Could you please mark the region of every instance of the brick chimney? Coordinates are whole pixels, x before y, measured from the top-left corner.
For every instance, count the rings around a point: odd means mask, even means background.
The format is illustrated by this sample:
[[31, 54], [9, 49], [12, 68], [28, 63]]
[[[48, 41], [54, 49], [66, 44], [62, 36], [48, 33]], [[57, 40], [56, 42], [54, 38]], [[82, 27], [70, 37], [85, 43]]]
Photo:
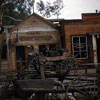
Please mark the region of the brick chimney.
[[98, 13], [98, 10], [96, 10], [96, 13]]

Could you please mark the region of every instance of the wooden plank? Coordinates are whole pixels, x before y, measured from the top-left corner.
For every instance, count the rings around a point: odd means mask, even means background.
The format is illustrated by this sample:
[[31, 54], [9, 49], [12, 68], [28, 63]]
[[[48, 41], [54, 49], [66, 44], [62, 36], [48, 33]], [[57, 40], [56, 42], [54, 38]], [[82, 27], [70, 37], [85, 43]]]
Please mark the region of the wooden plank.
[[51, 28], [45, 28], [37, 27], [33, 27], [35, 28], [25, 29], [19, 29], [17, 32], [16, 30], [11, 33], [21, 33], [26, 32], [37, 31], [50, 32], [54, 32], [58, 30]]
[[18, 80], [16, 81], [18, 85], [21, 90], [26, 90], [31, 91], [31, 90], [35, 91], [36, 89], [36, 91], [43, 90], [49, 90], [53, 89], [54, 83], [55, 82], [51, 79], [45, 79], [47, 80], [40, 79], [37, 79], [33, 80]]

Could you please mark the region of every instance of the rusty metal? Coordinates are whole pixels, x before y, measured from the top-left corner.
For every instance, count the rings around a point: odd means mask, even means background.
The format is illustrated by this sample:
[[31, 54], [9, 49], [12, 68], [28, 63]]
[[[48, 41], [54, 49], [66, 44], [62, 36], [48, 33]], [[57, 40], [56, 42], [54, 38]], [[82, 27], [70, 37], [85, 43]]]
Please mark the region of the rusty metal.
[[[54, 58], [53, 56], [53, 60], [51, 60], [46, 57], [41, 54], [34, 53], [30, 58], [31, 58], [28, 62], [28, 67], [22, 66], [23, 62], [20, 61], [16, 63], [20, 63], [18, 65], [19, 70], [18, 68], [18, 74], [20, 78], [18, 79], [25, 79], [21, 81], [21, 84], [20, 81], [16, 81], [15, 86], [19, 88], [16, 90], [24, 91], [24, 93], [21, 92], [23, 100], [26, 99], [30, 98], [30, 97], [34, 92], [34, 96], [32, 98], [36, 97], [36, 100], [40, 99], [42, 100], [42, 99], [46, 100], [52, 98], [52, 100], [54, 99], [54, 100], [58, 99], [59, 95], [63, 95], [64, 96], [60, 96], [65, 98], [66, 88], [65, 89], [65, 84], [63, 84], [63, 82], [65, 78], [68, 74], [70, 71], [70, 69], [75, 68], [77, 66], [78, 66], [75, 59], [71, 57], [63, 57], [65, 55], [62, 55], [62, 57], [59, 55], [57, 59], [56, 55]], [[53, 88], [46, 89], [44, 88], [44, 89], [40, 86], [44, 86], [45, 88], [45, 85], [46, 84], [50, 87], [51, 83], [52, 85], [54, 82]], [[53, 78], [53, 81], [55, 82], [49, 81], [48, 84], [46, 82], [46, 80], [49, 78]], [[35, 80], [32, 80], [33, 79], [37, 79], [36, 82], [38, 79], [38, 83], [36, 84], [35, 85]], [[36, 86], [39, 82], [39, 88], [35, 88], [38, 86]], [[41, 85], [41, 78], [42, 80], [45, 84], [43, 84], [43, 82]], [[41, 95], [41, 96], [39, 99], [37, 95]], [[30, 80], [26, 80], [28, 79], [32, 79], [31, 80], [31, 83]], [[26, 94], [29, 93], [28, 95]], [[61, 57], [62, 59], [60, 59]], [[30, 73], [30, 77], [29, 75]], [[28, 86], [28, 88], [26, 87]], [[25, 69], [26, 68], [28, 69]], [[28, 78], [27, 77], [28, 75]], [[26, 85], [27, 83], [27, 86]], [[24, 87], [21, 87], [22, 86]]]
[[[32, 54], [32, 58], [31, 60], [27, 62], [23, 61], [20, 59], [17, 63], [17, 74], [12, 78], [9, 78], [11, 84], [13, 84], [14, 89], [10, 90], [12, 94], [12, 96], [16, 97], [16, 93], [18, 95], [17, 97], [22, 99], [23, 100], [63, 100], [67, 99], [69, 100], [73, 100], [74, 97], [74, 100], [99, 100], [100, 98], [100, 87], [99, 82], [98, 84], [100, 78], [99, 71], [96, 72], [95, 74], [93, 73], [88, 74], [88, 69], [85, 68], [88, 66], [95, 66], [90, 68], [97, 68], [97, 71], [99, 68], [99, 63], [96, 67], [94, 64], [83, 64], [81, 65], [77, 63], [76, 59], [71, 57], [67, 57], [66, 59], [60, 60], [55, 59], [57, 60], [50, 61], [44, 56], [40, 54], [35, 54], [35, 52], [33, 56]], [[76, 72], [79, 70], [87, 70], [87, 73], [80, 73]], [[85, 67], [83, 68], [78, 68], [78, 65], [83, 66]], [[12, 91], [14, 91], [14, 95], [13, 93]], [[16, 78], [13, 78], [15, 77], [16, 75]], [[8, 89], [9, 91], [9, 88]]]

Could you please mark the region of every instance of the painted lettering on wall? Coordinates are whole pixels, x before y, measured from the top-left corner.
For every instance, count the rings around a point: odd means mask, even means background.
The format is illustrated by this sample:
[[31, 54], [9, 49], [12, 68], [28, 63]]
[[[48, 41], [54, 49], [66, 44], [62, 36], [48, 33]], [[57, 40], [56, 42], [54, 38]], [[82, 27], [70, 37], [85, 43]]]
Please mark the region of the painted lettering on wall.
[[42, 35], [40, 36], [19, 36], [19, 40], [22, 41], [30, 41], [43, 40], [51, 40], [53, 37], [50, 35]]

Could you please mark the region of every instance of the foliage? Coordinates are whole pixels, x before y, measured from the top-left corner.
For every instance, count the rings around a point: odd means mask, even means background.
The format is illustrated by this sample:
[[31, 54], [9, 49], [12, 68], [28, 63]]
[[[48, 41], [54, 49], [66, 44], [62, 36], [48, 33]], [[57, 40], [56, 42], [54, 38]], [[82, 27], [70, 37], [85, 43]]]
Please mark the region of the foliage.
[[[18, 23], [19, 21], [20, 20], [16, 20], [14, 19], [19, 19], [23, 20], [24, 19], [32, 13], [32, 8], [34, 11], [34, 4], [35, 0], [0, 0], [0, 24], [2, 21], [3, 25], [11, 25], [15, 24], [14, 25]], [[42, 0], [38, 0], [40, 1], [37, 1], [36, 5], [37, 9], [40, 13], [41, 14], [44, 16], [49, 17], [53, 16], [51, 15], [56, 15], [58, 17], [60, 15], [60, 11], [63, 7], [63, 1], [61, 0], [57, 0], [51, 3], [52, 2], [46, 2], [46, 3]]]
[[27, 17], [27, 16], [31, 14], [31, 7], [33, 6], [32, 1], [34, 0], [0, 0], [0, 13], [2, 16], [0, 17], [3, 17], [3, 24], [9, 25], [11, 24], [15, 24], [18, 22], [16, 21], [11, 20], [9, 17], [6, 16], [9, 16], [16, 19], [23, 19]]
[[39, 0], [41, 1], [37, 2], [37, 9], [40, 13], [41, 14], [44, 16], [49, 17], [53, 16], [51, 15], [56, 15], [57, 17], [57, 19], [60, 14], [60, 12], [63, 7], [63, 1], [61, 0], [57, 0], [52, 3], [50, 2], [46, 2], [46, 4], [44, 4], [43, 0]]

